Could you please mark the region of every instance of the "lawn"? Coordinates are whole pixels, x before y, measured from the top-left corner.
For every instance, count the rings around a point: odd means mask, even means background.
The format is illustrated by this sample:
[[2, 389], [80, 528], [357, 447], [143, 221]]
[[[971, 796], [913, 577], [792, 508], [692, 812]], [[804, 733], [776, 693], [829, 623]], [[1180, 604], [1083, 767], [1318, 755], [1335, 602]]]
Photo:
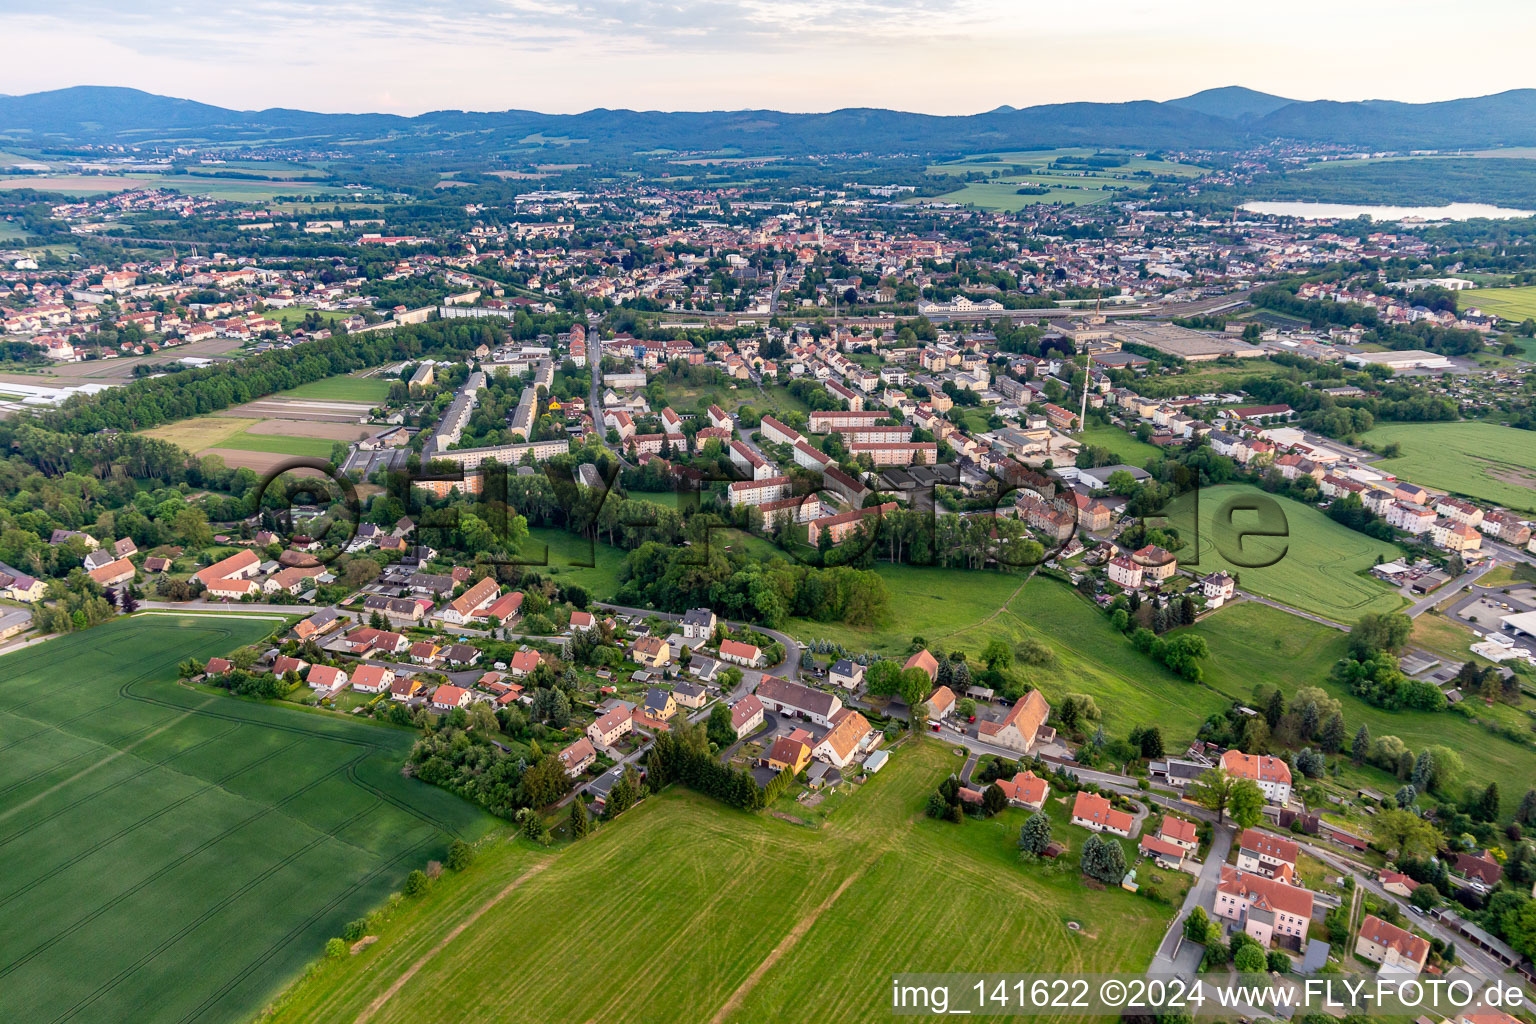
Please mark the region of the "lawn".
[[317, 380], [280, 393], [284, 397], [321, 401], [373, 403], [381, 402], [387, 397], [392, 380], [387, 378], [343, 375]]
[[1087, 205], [1105, 202], [1113, 198], [1127, 196], [1127, 190], [1110, 191], [1099, 185], [1100, 179], [1083, 179], [1084, 187], [1051, 187], [1043, 194], [1018, 194], [1018, 189], [1032, 183], [1027, 176], [1015, 182], [993, 181], [968, 183], [956, 191], [933, 197], [924, 197], [909, 202], [936, 202], [972, 205], [982, 209], [1014, 212], [1036, 204], [1057, 203], [1068, 205]]
[[[817, 1021], [888, 1020], [889, 977], [896, 971], [964, 971], [984, 965], [1023, 971], [1141, 970], [1148, 962], [1170, 915], [1166, 908], [1120, 890], [1092, 890], [1072, 871], [1054, 874], [1016, 863], [1016, 816], [952, 825], [922, 818], [925, 796], [959, 763], [947, 747], [928, 741], [898, 749], [887, 768], [852, 796], [848, 808], [819, 831], [735, 811], [676, 788], [646, 802], [584, 841], [550, 852], [531, 850], [524, 841], [487, 843], [473, 866], [399, 913], [367, 952], [323, 965], [280, 1004], [274, 1022], [397, 1022], [476, 1018], [540, 1021], [763, 1021], [791, 1019], [812, 1005]], [[515, 969], [493, 969], [490, 951], [514, 949]], [[646, 941], [627, 941], [639, 924]], [[538, 926], [553, 921], [580, 923], [569, 927]]]
[[[1316, 508], [1245, 485], [1224, 485], [1198, 491], [1199, 523], [1197, 548], [1195, 544], [1195, 503], [1190, 494], [1176, 500], [1164, 518], [1178, 529], [1183, 546], [1177, 551], [1181, 567], [1196, 568], [1203, 574], [1224, 570], [1238, 576], [1242, 589], [1349, 625], [1366, 613], [1397, 610], [1404, 602], [1400, 595], [1371, 577], [1359, 575], [1381, 559], [1390, 560], [1400, 554], [1396, 547], [1337, 524]], [[1273, 501], [1283, 517], [1244, 509], [1252, 501]], [[1257, 529], [1285, 531], [1281, 537], [1240, 536]]]
[[265, 315], [285, 325], [297, 324], [306, 319], [310, 313], [315, 313], [327, 325], [347, 318], [352, 313], [337, 311], [318, 310], [303, 306], [291, 306], [283, 308], [267, 310]]
[[[1505, 812], [1512, 812], [1529, 779], [1536, 778], [1536, 752], [1529, 739], [1520, 745], [1454, 712], [1384, 711], [1368, 704], [1328, 681], [1329, 669], [1348, 649], [1345, 633], [1266, 606], [1243, 602], [1220, 610], [1191, 629], [1207, 639], [1212, 655], [1204, 664], [1207, 683], [1230, 698], [1251, 701], [1256, 684], [1278, 685], [1288, 696], [1301, 686], [1318, 685], [1340, 700], [1348, 734], [1352, 737], [1361, 724], [1367, 725], [1373, 738], [1395, 734], [1416, 752], [1431, 744], [1443, 744], [1459, 752], [1465, 761], [1468, 779], [1482, 785], [1492, 781], [1518, 780], [1505, 795]], [[1489, 709], [1474, 701], [1473, 713], [1499, 723], [1525, 717], [1509, 708]]]
[[1116, 454], [1117, 462], [1143, 468], [1149, 460], [1160, 458], [1163, 452], [1155, 446], [1141, 441], [1125, 431], [1109, 424], [1093, 423], [1077, 436], [1086, 445], [1108, 448]]
[[382, 901], [410, 870], [443, 853], [450, 833], [480, 835], [489, 820], [456, 797], [400, 776], [411, 733], [190, 690], [173, 683], [178, 661], [222, 654], [263, 637], [274, 626], [271, 619], [158, 615], [122, 619], [0, 658], [0, 790], [0, 844], [11, 867], [0, 893], [6, 927], [0, 933], [0, 1020], [247, 1020], [318, 953], [326, 939]]
[[1490, 423], [1472, 422], [1392, 423], [1375, 427], [1364, 435], [1365, 441], [1378, 452], [1387, 444], [1398, 443], [1403, 451], [1400, 457], [1381, 460], [1376, 467], [1426, 487], [1430, 487], [1518, 509], [1536, 510], [1536, 433]]

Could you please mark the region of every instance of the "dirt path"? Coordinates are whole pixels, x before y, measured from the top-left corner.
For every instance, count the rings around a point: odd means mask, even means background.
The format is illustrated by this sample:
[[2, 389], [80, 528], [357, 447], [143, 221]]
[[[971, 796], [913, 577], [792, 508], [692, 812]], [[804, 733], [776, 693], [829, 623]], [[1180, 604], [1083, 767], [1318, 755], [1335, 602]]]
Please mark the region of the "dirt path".
[[356, 1024], [362, 1024], [373, 1016], [433, 958], [489, 911], [526, 882], [546, 870], [554, 861], [550, 858], [536, 865], [516, 878], [495, 895], [480, 905], [464, 920], [457, 925], [430, 950], [416, 961], [406, 970], [377, 998], [366, 1007], [356, 1018]]
[[721, 1024], [736, 1010], [765, 974], [774, 967], [779, 960], [792, 949], [826, 911], [832, 906], [848, 887], [858, 880], [879, 855], [878, 851], [854, 872], [845, 878], [829, 896], [820, 904], [801, 918], [758, 966], [737, 988], [723, 1006], [711, 1019], [710, 1024]]

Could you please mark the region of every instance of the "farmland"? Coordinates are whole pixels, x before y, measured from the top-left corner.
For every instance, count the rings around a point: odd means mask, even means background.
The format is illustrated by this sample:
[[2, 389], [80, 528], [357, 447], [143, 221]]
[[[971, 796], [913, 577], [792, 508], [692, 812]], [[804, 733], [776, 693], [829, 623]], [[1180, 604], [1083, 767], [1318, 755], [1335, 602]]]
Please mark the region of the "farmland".
[[1364, 435], [1366, 443], [1378, 451], [1392, 442], [1401, 445], [1402, 456], [1377, 462], [1376, 467], [1426, 486], [1518, 509], [1536, 510], [1536, 433], [1490, 423], [1460, 422], [1452, 423], [1395, 423], [1378, 426]]
[[[1321, 686], [1341, 702], [1343, 714], [1350, 736], [1364, 723], [1373, 737], [1396, 734], [1414, 751], [1439, 743], [1459, 751], [1465, 763], [1468, 783], [1536, 778], [1536, 751], [1530, 739], [1517, 743], [1455, 712], [1385, 711], [1368, 704], [1327, 680], [1330, 666], [1347, 651], [1345, 633], [1268, 607], [1245, 602], [1220, 610], [1191, 629], [1206, 638], [1212, 655], [1205, 663], [1207, 683], [1231, 699], [1251, 700], [1255, 684], [1277, 685], [1288, 694], [1305, 685]], [[1497, 722], [1519, 714], [1507, 708], [1487, 709], [1478, 704], [1473, 713]]]
[[[1050, 168], [1054, 160], [1089, 157], [1095, 152], [1087, 148], [978, 154], [952, 162], [930, 165], [926, 173], [954, 175], [1000, 172], [996, 178], [963, 184], [958, 190], [937, 197], [907, 200], [913, 202], [948, 202], [974, 205], [986, 209], [1014, 211], [1039, 203], [1061, 203], [1067, 205], [1086, 205], [1108, 201], [1117, 196], [1143, 191], [1151, 176], [1187, 178], [1197, 176], [1204, 170], [1198, 166], [1134, 157], [1121, 166], [1098, 168], [1078, 167]], [[1039, 195], [1018, 195], [1018, 189], [1029, 185], [1049, 190]]]
[[296, 974], [329, 937], [382, 900], [412, 869], [441, 854], [451, 832], [478, 836], [488, 820], [458, 798], [404, 778], [398, 773], [410, 733], [182, 688], [173, 682], [178, 661], [226, 653], [271, 631], [272, 618], [141, 614], [0, 657], [0, 786], [5, 793], [0, 840], [12, 869], [0, 891], [7, 926], [0, 935], [0, 1019], [100, 1021], [135, 1019], [214, 1021], [246, 1019]]
[[[1383, 583], [1358, 575], [1375, 564], [1378, 556], [1387, 561], [1398, 555], [1398, 548], [1335, 523], [1315, 508], [1244, 485], [1228, 485], [1199, 490], [1198, 548], [1194, 546], [1196, 529], [1193, 500], [1189, 494], [1178, 499], [1164, 517], [1178, 529], [1184, 546], [1177, 551], [1181, 566], [1196, 567], [1204, 574], [1224, 570], [1239, 575], [1242, 589], [1344, 623], [1351, 623], [1367, 612], [1395, 611], [1404, 601]], [[1274, 501], [1284, 518], [1246, 511], [1247, 504], [1257, 499]], [[1251, 530], [1284, 530], [1283, 537], [1240, 536]], [[1273, 565], [1263, 565], [1279, 556]]]
[[[370, 1021], [374, 1024], [476, 1016], [527, 1020], [680, 1021], [782, 1020], [812, 1005], [818, 1020], [886, 1020], [889, 977], [896, 970], [955, 971], [983, 962], [1021, 970], [1138, 970], [1146, 965], [1167, 921], [1166, 909], [1120, 890], [1092, 891], [1071, 870], [1055, 874], [1017, 864], [1015, 844], [1022, 811], [956, 826], [922, 818], [925, 796], [957, 763], [947, 747], [926, 740], [897, 749], [888, 767], [852, 795], [846, 810], [818, 830], [727, 809], [677, 788], [652, 798], [587, 839], [550, 854], [519, 841], [484, 844], [475, 865], [401, 911], [365, 953], [324, 964], [277, 1007], [275, 1022]], [[489, 970], [487, 952], [515, 943], [517, 970]], [[933, 888], [935, 864], [945, 865], [944, 898], [913, 900], [910, 894]], [[643, 920], [650, 942], [607, 942], [597, 938], [624, 933]], [[593, 879], [623, 879], [613, 898], [594, 899]], [[535, 922], [580, 920], [580, 928], [536, 927]]]

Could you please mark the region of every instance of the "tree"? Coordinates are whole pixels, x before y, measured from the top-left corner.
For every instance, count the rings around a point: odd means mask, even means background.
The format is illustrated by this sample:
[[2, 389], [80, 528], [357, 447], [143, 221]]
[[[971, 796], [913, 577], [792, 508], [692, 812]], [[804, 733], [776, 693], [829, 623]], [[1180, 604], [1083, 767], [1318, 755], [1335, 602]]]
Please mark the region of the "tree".
[[1228, 808], [1234, 824], [1243, 829], [1251, 828], [1259, 823], [1263, 817], [1264, 796], [1258, 784], [1249, 779], [1240, 779], [1233, 785], [1230, 794]]
[[1271, 729], [1276, 728], [1286, 711], [1286, 707], [1283, 695], [1278, 687], [1271, 694], [1264, 712], [1264, 718]]
[[1364, 660], [1374, 654], [1381, 652], [1400, 654], [1412, 629], [1412, 619], [1399, 612], [1389, 613], [1368, 613], [1359, 620], [1351, 630], [1349, 638], [1350, 654], [1358, 660]]
[[457, 872], [465, 869], [473, 862], [475, 854], [474, 848], [467, 842], [455, 839], [450, 846], [445, 863], [448, 868]]
[[983, 791], [982, 808], [986, 817], [994, 816], [1008, 806], [1008, 799], [1005, 792], [994, 782]]
[[706, 726], [707, 735], [710, 741], [721, 747], [726, 747], [735, 742], [736, 738], [735, 730], [732, 726], [732, 714], [730, 708], [723, 702], [718, 702], [712, 707]]
[[1410, 897], [1410, 902], [1419, 909], [1427, 911], [1432, 909], [1440, 903], [1441, 897], [1439, 891], [1434, 885], [1427, 883], [1421, 883], [1413, 892]]
[[1417, 789], [1411, 782], [1399, 788], [1394, 798], [1399, 808], [1405, 809], [1409, 808], [1417, 801], [1418, 795]]
[[1255, 944], [1244, 944], [1237, 952], [1233, 958], [1234, 967], [1240, 972], [1254, 974], [1263, 973], [1267, 967], [1267, 958], [1264, 950]]
[[1052, 833], [1051, 819], [1042, 811], [1036, 811], [1021, 827], [1018, 847], [1026, 852], [1035, 855], [1043, 854], [1050, 844]]
[[573, 839], [580, 839], [589, 834], [591, 825], [586, 807], [579, 795], [572, 801], [569, 819], [569, 831]]
[[1500, 807], [1500, 795], [1497, 783], [1490, 782], [1479, 798], [1472, 815], [1480, 821], [1491, 822], [1498, 820]]
[[1524, 899], [1516, 906], [1504, 912], [1499, 921], [1506, 940], [1515, 950], [1529, 957], [1536, 957], [1536, 900]]
[[1372, 823], [1372, 835], [1378, 845], [1395, 859], [1414, 858], [1431, 855], [1439, 848], [1440, 833], [1434, 826], [1408, 811], [1394, 808], [1385, 808], [1378, 812]]
[[1194, 802], [1218, 813], [1218, 823], [1224, 822], [1227, 810], [1230, 805], [1237, 780], [1222, 768], [1213, 768], [1203, 773], [1188, 786], [1187, 796]]
[[523, 774], [522, 785], [527, 804], [532, 807], [543, 807], [557, 800], [569, 791], [571, 781], [563, 764], [555, 754], [551, 753], [543, 756]]
[[1083, 873], [1089, 877], [1107, 884], [1118, 884], [1126, 874], [1126, 863], [1123, 849], [1118, 842], [1094, 833], [1084, 843], [1080, 864]]
[[1159, 727], [1151, 726], [1142, 730], [1138, 739], [1141, 757], [1150, 760], [1163, 757], [1165, 753], [1164, 743]]
[[429, 886], [429, 880], [425, 872], [419, 870], [413, 870], [408, 876], [404, 888], [405, 896], [418, 896], [425, 892]]
[[1515, 820], [1524, 825], [1536, 824], [1536, 787], [1527, 791], [1521, 801], [1515, 815]]
[[[1412, 787], [1419, 791], [1426, 792], [1430, 789], [1435, 777], [1435, 765], [1433, 756], [1427, 748], [1419, 754], [1414, 763], [1410, 779]], [[1399, 801], [1401, 807], [1409, 805]], [[1407, 803], [1412, 803], [1411, 798]]]
[[981, 658], [988, 668], [995, 671], [1009, 668], [1013, 664], [1014, 652], [1004, 640], [994, 638], [986, 643], [981, 653]]
[[324, 951], [324, 956], [328, 959], [335, 959], [344, 956], [347, 952], [348, 948], [346, 943], [341, 937], [333, 937], [327, 941]]
[[1208, 941], [1211, 928], [1211, 922], [1203, 906], [1196, 905], [1185, 922], [1184, 927], [1185, 938], [1193, 942], [1203, 944]]
[[1346, 735], [1346, 729], [1342, 714], [1336, 712], [1329, 717], [1324, 725], [1319, 738], [1319, 745], [1323, 751], [1330, 754], [1338, 752], [1343, 749]]
[[1371, 737], [1368, 727], [1362, 723], [1354, 738], [1351, 747], [1351, 756], [1353, 763], [1357, 766], [1362, 765], [1369, 755], [1371, 744]]

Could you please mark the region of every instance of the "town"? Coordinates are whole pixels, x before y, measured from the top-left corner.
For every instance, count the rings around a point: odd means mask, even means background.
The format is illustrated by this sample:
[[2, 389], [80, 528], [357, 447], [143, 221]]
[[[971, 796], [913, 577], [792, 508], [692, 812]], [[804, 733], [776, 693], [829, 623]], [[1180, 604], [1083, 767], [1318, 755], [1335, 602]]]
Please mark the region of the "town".
[[[1536, 328], [1522, 306], [1536, 251], [1512, 222], [1286, 216], [1209, 198], [1339, 156], [1333, 148], [1112, 147], [974, 156], [774, 177], [769, 159], [689, 174], [653, 155], [619, 178], [598, 164], [451, 176], [412, 192], [379, 166], [246, 199], [169, 183], [54, 192], [49, 183], [227, 166], [222, 151], [144, 143], [100, 161], [20, 142], [25, 188], [0, 198], [0, 675], [19, 826], [48, 839], [10, 895], [31, 911], [82, 886], [63, 829], [80, 829], [83, 864], [134, 832], [132, 883], [170, 902], [188, 893], [154, 881], [204, 838], [176, 802], [210, 800], [233, 836], [264, 814], [285, 819], [270, 843], [221, 847], [285, 933], [251, 937], [285, 964], [258, 992], [157, 994], [154, 1013], [198, 1016], [192, 997], [285, 1021], [357, 1013], [390, 984], [408, 1015], [432, 1012], [415, 979], [483, 994], [485, 949], [535, 920], [524, 983], [546, 994], [566, 958], [597, 976], [617, 967], [575, 932], [646, 921], [648, 956], [672, 929], [748, 966], [695, 1005], [674, 968], [624, 969], [625, 984], [674, 988], [672, 1018], [760, 1019], [827, 983], [814, 969], [872, 930], [950, 935], [952, 951], [911, 939], [943, 969], [1019, 968], [1303, 982], [1316, 974], [1536, 982]], [[1003, 903], [1039, 951], [960, 940]], [[745, 907], [782, 899], [785, 922], [766, 945], [724, 920]], [[316, 148], [235, 157], [250, 174], [340, 162]], [[624, 988], [577, 1010], [541, 993], [537, 1019], [623, 1016]], [[0, 959], [37, 987], [45, 948], [20, 935]], [[1069, 174], [1104, 194], [1088, 202], [1053, 194]], [[963, 193], [1000, 188], [1037, 202], [986, 205]], [[1454, 1024], [1526, 1020], [1485, 1005]], [[884, 949], [874, 981], [916, 966]], [[469, 929], [475, 944], [419, 959]]]

